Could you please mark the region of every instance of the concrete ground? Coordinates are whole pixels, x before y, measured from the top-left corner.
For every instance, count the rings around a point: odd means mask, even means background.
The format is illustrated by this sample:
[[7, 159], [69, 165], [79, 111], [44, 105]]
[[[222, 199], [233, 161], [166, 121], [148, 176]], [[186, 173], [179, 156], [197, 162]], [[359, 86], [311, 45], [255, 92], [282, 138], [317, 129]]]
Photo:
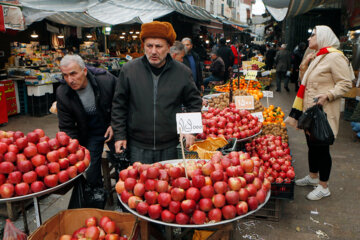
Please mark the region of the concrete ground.
[[[281, 216], [278, 222], [262, 220], [245, 219], [238, 222], [234, 234], [234, 239], [265, 240], [289, 239], [293, 240], [332, 239], [340, 240], [355, 239], [360, 239], [360, 207], [359, 203], [360, 195], [360, 143], [353, 140], [353, 134], [348, 121], [340, 120], [340, 131], [337, 139], [331, 150], [333, 165], [329, 184], [331, 192], [331, 196], [319, 201], [310, 201], [305, 198], [306, 194], [311, 191], [311, 187], [295, 187], [295, 195], [293, 201], [281, 200]], [[56, 115], [49, 115], [41, 118], [26, 116], [20, 116], [10, 117], [8, 125], [0, 127], [0, 130], [19, 130], [27, 132], [37, 128], [43, 128], [49, 137], [54, 137], [58, 129]], [[304, 134], [291, 128], [288, 131], [291, 151], [293, 155], [296, 177], [300, 178], [308, 174], [307, 149]], [[65, 195], [51, 195], [41, 200], [40, 205], [43, 221], [49, 218], [67, 207], [71, 190]], [[280, 107], [284, 110], [285, 114], [289, 113], [295, 94], [292, 86], [290, 94], [284, 90], [280, 93], [274, 92], [274, 99], [269, 99], [270, 103]], [[29, 227], [31, 232], [36, 229], [34, 209], [31, 205], [27, 210]], [[23, 229], [23, 222], [21, 216], [15, 223], [18, 228]], [[4, 225], [5, 218], [0, 218], [0, 230]], [[266, 99], [262, 99], [263, 104], [266, 105]], [[118, 207], [106, 207], [112, 209]]]

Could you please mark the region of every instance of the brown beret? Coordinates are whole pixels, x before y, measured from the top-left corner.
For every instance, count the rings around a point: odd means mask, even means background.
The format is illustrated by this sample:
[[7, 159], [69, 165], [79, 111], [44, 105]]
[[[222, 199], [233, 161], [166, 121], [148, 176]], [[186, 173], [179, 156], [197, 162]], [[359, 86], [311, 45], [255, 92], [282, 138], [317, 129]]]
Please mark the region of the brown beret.
[[143, 43], [146, 38], [161, 38], [167, 40], [171, 47], [172, 46], [176, 38], [176, 34], [171, 23], [167, 22], [153, 21], [153, 22], [142, 24], [141, 29], [140, 38]]

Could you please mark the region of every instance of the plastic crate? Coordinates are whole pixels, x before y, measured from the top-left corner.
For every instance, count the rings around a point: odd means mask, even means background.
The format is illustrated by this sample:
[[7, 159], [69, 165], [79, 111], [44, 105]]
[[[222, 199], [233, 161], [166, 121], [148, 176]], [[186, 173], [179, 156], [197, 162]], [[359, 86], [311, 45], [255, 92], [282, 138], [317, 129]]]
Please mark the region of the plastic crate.
[[28, 96], [28, 113], [32, 116], [40, 117], [45, 115], [50, 114], [49, 110], [54, 100], [54, 94], [46, 93], [45, 95], [41, 96]]
[[25, 81], [15, 81], [17, 82], [18, 92], [20, 107], [20, 114], [27, 114], [28, 112], [27, 89], [27, 85], [26, 87]]
[[274, 221], [278, 222], [280, 220], [281, 214], [281, 200], [279, 199], [272, 199], [270, 198], [268, 202], [260, 209], [254, 213], [246, 217], [248, 219], [264, 220], [269, 221]]
[[350, 121], [350, 119], [359, 101], [356, 100], [356, 98], [345, 98], [345, 102], [344, 115], [344, 120], [349, 121]]
[[293, 200], [294, 198], [294, 180], [289, 183], [272, 183], [271, 186], [271, 198], [274, 199], [286, 199]]

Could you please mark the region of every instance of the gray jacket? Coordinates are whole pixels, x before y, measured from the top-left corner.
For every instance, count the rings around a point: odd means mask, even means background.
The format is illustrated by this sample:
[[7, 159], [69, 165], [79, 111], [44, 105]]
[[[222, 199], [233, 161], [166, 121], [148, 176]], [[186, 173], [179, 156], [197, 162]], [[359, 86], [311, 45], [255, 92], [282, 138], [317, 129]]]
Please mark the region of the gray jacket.
[[277, 72], [281, 71], [285, 72], [289, 70], [290, 70], [291, 66], [291, 55], [289, 51], [285, 49], [281, 50], [280, 50], [276, 53], [275, 60], [276, 70]]

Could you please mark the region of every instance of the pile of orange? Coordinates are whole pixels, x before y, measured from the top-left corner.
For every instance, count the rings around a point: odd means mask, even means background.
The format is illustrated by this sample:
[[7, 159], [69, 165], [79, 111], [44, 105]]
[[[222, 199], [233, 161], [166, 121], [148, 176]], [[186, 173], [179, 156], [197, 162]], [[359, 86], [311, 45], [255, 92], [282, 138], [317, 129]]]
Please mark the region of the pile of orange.
[[281, 109], [280, 107], [274, 107], [274, 105], [271, 105], [263, 111], [263, 116], [264, 120], [263, 124], [266, 125], [272, 123], [280, 123], [282, 127], [283, 125], [284, 127], [286, 126], [284, 122], [283, 123], [284, 117], [284, 113]]
[[[233, 79], [233, 85], [232, 87], [233, 91], [234, 91], [238, 89], [242, 89], [254, 96], [254, 99], [258, 100], [262, 98], [263, 98], [263, 94], [261, 90], [261, 86], [260, 82], [251, 80], [249, 81], [246, 80], [242, 77], [240, 80], [240, 87], [238, 87], [238, 79]], [[215, 86], [214, 89], [215, 90], [219, 92], [229, 92], [230, 88], [230, 83], [228, 82], [227, 84]]]

